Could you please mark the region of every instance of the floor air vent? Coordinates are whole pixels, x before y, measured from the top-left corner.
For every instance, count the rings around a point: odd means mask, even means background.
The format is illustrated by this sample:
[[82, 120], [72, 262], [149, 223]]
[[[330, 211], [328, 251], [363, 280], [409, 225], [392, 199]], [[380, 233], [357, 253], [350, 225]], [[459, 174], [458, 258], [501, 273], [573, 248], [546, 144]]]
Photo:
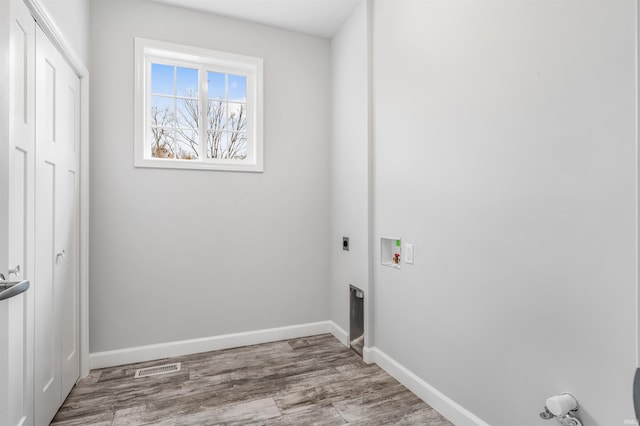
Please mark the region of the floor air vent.
[[173, 364], [168, 364], [164, 365], [145, 368], [136, 370], [134, 378], [140, 378], [161, 375], [176, 372], [181, 370], [181, 363], [175, 363]]

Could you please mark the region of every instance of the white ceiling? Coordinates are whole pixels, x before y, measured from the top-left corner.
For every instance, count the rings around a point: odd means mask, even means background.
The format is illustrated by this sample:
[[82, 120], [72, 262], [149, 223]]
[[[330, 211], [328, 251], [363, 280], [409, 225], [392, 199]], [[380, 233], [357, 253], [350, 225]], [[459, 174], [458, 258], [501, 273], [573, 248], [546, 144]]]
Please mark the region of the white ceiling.
[[150, 0], [157, 2], [184, 8], [212, 13], [277, 27], [303, 33], [329, 38], [333, 36], [357, 3], [362, 0]]

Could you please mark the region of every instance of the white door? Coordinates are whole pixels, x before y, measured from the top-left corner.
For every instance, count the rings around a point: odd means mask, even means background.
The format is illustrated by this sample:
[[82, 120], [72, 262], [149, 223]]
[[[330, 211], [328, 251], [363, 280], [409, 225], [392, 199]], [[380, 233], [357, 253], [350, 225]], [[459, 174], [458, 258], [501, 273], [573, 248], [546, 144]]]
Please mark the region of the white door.
[[[34, 179], [35, 151], [34, 92], [35, 22], [22, 0], [10, 0], [10, 91], [9, 95], [10, 113], [9, 161], [8, 246], [8, 262], [6, 269], [1, 270], [9, 280], [33, 279], [34, 267]], [[22, 425], [33, 425], [33, 313], [34, 293], [32, 288], [21, 295], [2, 302], [6, 321], [2, 326], [7, 326], [7, 373], [8, 395], [6, 402], [6, 424], [13, 426]]]
[[79, 376], [78, 243], [78, 206], [79, 79], [39, 27], [36, 27], [36, 139], [35, 224], [36, 247], [35, 256], [35, 414], [36, 425], [48, 425]]

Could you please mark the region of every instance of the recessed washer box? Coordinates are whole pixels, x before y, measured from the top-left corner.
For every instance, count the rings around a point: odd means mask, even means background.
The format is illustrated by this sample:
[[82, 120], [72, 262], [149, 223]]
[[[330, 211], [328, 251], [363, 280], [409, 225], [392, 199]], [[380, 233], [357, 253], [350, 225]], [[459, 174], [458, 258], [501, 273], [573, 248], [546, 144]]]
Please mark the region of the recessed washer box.
[[399, 269], [402, 260], [401, 255], [402, 243], [400, 238], [391, 238], [381, 237], [381, 265]]

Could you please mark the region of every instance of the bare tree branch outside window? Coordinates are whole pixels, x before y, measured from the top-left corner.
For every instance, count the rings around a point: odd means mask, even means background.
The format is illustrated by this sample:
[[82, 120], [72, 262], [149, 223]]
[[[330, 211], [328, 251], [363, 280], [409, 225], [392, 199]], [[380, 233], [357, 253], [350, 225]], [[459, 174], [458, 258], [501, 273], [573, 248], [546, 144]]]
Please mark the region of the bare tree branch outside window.
[[[230, 103], [219, 100], [209, 101], [208, 112], [208, 132], [207, 136], [208, 148], [207, 158], [222, 159], [245, 159], [247, 155], [247, 150], [246, 127], [247, 123], [246, 114], [246, 104], [234, 103]], [[231, 111], [230, 105], [234, 105], [235, 110]]]
[[173, 129], [175, 123], [173, 112], [167, 108], [160, 108], [156, 106], [152, 106], [151, 111], [151, 121], [153, 138], [152, 147], [152, 156], [158, 158], [176, 158], [175, 145], [175, 135]]
[[151, 111], [151, 124], [153, 137], [152, 146], [152, 157], [157, 158], [183, 159], [187, 160], [198, 159], [200, 150], [198, 129], [199, 115], [199, 101], [192, 97], [197, 96], [191, 90], [184, 94], [185, 98], [167, 98], [175, 101], [177, 111], [169, 107], [160, 107], [152, 104]]
[[177, 100], [182, 107], [178, 109], [179, 121], [178, 119], [177, 136], [179, 141], [188, 148], [185, 153], [185, 159], [195, 159], [199, 158], [200, 147], [199, 140], [199, 134], [198, 130], [200, 113], [199, 102], [196, 98], [198, 94], [190, 91], [186, 94], [186, 98]]
[[[198, 89], [189, 89], [177, 94], [174, 87], [174, 91], [167, 90], [151, 97], [151, 127], [153, 139], [151, 149], [152, 158], [160, 158], [194, 160], [200, 158], [201, 140], [199, 129], [201, 112]], [[225, 76], [221, 83], [214, 86], [221, 99], [208, 99], [206, 107], [206, 157], [212, 159], [225, 159], [242, 160], [247, 158], [247, 110], [246, 97], [228, 99], [226, 94], [230, 91], [226, 85], [230, 74], [218, 74], [218, 76]]]

